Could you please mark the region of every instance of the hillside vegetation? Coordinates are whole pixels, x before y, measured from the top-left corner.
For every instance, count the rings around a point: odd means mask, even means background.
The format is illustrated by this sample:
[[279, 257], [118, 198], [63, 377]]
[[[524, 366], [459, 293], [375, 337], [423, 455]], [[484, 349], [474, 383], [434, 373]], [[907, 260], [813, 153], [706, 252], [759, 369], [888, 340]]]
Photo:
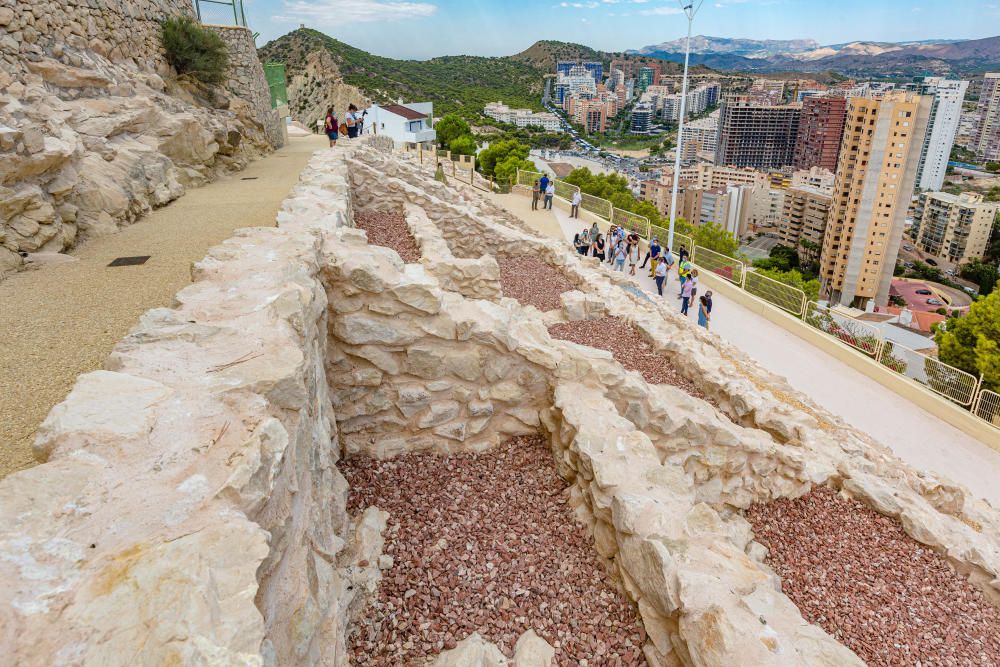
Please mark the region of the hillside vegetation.
[[596, 50], [584, 45], [553, 40], [539, 40], [527, 49], [509, 58], [529, 65], [546, 73], [554, 73], [557, 61], [570, 60], [576, 60], [596, 62], [602, 62], [606, 68], [610, 63], [612, 54]]
[[344, 83], [355, 87], [375, 102], [418, 101], [434, 101], [436, 117], [453, 111], [465, 117], [477, 116], [487, 102], [501, 100], [514, 106], [541, 109], [540, 100], [543, 84], [543, 73], [531, 65], [509, 57], [444, 56], [425, 61], [399, 60], [374, 55], [346, 44], [315, 30], [304, 28], [292, 32], [270, 42], [258, 50], [262, 62], [284, 62], [289, 79], [307, 69], [310, 54], [323, 49], [328, 53]]

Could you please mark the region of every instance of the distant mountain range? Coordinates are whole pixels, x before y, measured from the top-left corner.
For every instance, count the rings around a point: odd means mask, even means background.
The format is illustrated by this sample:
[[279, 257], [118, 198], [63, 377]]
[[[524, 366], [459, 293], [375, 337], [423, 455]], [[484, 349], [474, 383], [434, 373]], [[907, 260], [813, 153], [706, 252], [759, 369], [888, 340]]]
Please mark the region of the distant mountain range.
[[[765, 73], [787, 71], [817, 72], [830, 71], [853, 77], [908, 77], [926, 75], [965, 75], [1000, 69], [1000, 36], [974, 40], [933, 40], [893, 43], [860, 41], [821, 47], [812, 39], [790, 40], [755, 40], [698, 36], [692, 37], [691, 62], [717, 69]], [[677, 62], [684, 61], [684, 38], [633, 50], [628, 53]]]

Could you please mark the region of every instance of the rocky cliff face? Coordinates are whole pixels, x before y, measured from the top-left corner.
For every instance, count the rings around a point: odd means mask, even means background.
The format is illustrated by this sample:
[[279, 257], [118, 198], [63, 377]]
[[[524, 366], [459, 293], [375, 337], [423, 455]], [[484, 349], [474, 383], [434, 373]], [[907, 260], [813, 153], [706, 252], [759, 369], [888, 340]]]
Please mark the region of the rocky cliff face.
[[327, 107], [332, 106], [341, 117], [346, 112], [348, 105], [352, 103], [362, 109], [371, 105], [371, 100], [355, 86], [344, 83], [340, 72], [329, 53], [325, 49], [308, 54], [304, 68], [299, 72], [289, 77], [288, 86], [289, 105], [293, 118], [301, 122], [311, 129], [315, 126], [317, 120], [325, 117]]
[[109, 233], [183, 194], [186, 188], [206, 182], [227, 171], [242, 168], [249, 160], [271, 148], [259, 111], [250, 101], [176, 80], [159, 47], [158, 23], [168, 16], [189, 13], [192, 4], [178, 0], [116, 0], [98, 8], [74, 3], [20, 2], [1, 0], [0, 5], [0, 207], [0, 276], [21, 266], [23, 253], [65, 251], [85, 237]]

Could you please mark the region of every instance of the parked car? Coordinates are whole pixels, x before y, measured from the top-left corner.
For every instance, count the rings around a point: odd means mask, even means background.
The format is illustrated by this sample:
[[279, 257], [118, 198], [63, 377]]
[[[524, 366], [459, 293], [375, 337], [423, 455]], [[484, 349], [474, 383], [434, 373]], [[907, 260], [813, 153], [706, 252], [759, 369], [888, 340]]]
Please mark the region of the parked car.
[[928, 264], [932, 266], [938, 266], [938, 264], [934, 259], [930, 258], [926, 258], [925, 261]]
[[914, 267], [914, 263], [912, 262], [906, 261], [908, 262], [904, 262], [903, 265], [906, 268], [911, 269]]
[[924, 289], [918, 289], [917, 291], [916, 289], [916, 294], [927, 296], [930, 296], [934, 293], [930, 290]]
[[914, 249], [914, 247], [912, 245], [904, 244], [903, 247], [904, 250], [909, 251], [913, 251]]
[[934, 298], [926, 299], [926, 303], [929, 305], [941, 306], [944, 305], [942, 301], [939, 300]]

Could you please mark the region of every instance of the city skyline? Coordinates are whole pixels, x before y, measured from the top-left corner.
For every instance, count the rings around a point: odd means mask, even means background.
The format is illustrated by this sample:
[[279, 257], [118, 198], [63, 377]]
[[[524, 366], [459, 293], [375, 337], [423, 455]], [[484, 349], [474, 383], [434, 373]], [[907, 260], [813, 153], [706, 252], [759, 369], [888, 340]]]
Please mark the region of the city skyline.
[[[388, 57], [418, 59], [447, 55], [511, 56], [541, 39], [576, 42], [604, 51], [622, 51], [681, 38], [686, 28], [678, 4], [668, 0], [557, 0], [539, 5], [517, 0], [506, 3], [477, 0], [244, 0], [248, 22], [259, 35], [258, 47], [304, 24], [359, 48]], [[708, 0], [696, 23], [696, 34], [733, 38], [774, 39], [813, 39], [822, 45], [859, 41], [895, 42], [934, 39], [976, 39], [994, 36], [1000, 20], [1000, 0], [967, 0], [965, 10], [956, 12], [953, 3], [946, 0], [865, 2], [854, 0], [838, 3], [818, 3], [800, 0]], [[224, 21], [225, 8], [210, 5], [202, 8], [208, 20]], [[418, 35], [433, 35], [433, 39], [420, 39]]]

